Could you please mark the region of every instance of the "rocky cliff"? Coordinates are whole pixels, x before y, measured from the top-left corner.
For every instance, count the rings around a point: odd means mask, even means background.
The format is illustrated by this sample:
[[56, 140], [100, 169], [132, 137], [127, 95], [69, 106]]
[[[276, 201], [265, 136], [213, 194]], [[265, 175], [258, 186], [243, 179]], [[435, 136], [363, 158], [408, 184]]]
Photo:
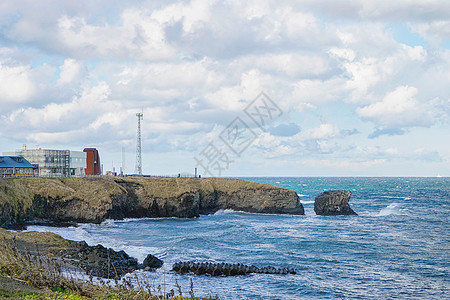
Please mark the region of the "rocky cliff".
[[304, 210], [298, 199], [297, 194], [293, 191], [266, 184], [255, 183], [237, 179], [212, 178], [198, 179], [193, 178], [117, 177], [94, 177], [92, 178], [67, 178], [63, 179], [43, 178], [20, 178], [0, 179], [0, 226], [4, 227], [33, 222], [78, 222], [99, 223], [108, 218], [117, 219], [128, 217], [138, 218], [143, 217], [197, 217], [201, 213], [210, 213], [222, 209], [233, 209], [251, 212], [268, 213], [304, 214]]
[[314, 210], [317, 215], [331, 216], [342, 215], [358, 215], [349, 207], [349, 201], [351, 196], [351, 192], [343, 190], [333, 190], [329, 191], [326, 191], [322, 193], [315, 198]]

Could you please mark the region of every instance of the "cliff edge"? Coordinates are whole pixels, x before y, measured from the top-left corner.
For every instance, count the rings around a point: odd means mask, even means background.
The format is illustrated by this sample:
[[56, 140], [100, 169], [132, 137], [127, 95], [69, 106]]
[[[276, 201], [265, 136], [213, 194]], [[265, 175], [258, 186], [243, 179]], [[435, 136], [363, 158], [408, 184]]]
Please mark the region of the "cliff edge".
[[191, 178], [137, 177], [92, 177], [90, 178], [18, 178], [0, 179], [0, 227], [5, 227], [30, 223], [43, 223], [48, 222], [59, 223], [70, 222], [99, 223], [107, 219], [137, 218], [144, 217], [183, 217], [188, 218], [197, 217], [202, 213], [211, 213], [221, 209], [232, 209], [259, 213], [304, 214], [304, 210], [295, 191], [288, 190], [270, 185], [250, 182], [238, 179], [212, 178], [197, 179]]

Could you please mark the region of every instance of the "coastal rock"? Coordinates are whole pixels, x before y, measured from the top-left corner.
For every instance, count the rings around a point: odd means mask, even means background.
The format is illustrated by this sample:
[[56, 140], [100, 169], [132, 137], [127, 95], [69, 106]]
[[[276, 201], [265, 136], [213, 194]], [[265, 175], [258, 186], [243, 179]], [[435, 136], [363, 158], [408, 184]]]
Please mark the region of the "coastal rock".
[[151, 254], [148, 254], [146, 258], [144, 259], [143, 264], [144, 266], [152, 269], [156, 269], [161, 268], [164, 263], [163, 261], [156, 257]]
[[41, 263], [45, 262], [49, 259], [55, 262], [58, 267], [63, 268], [76, 269], [84, 271], [90, 275], [106, 278], [119, 278], [125, 274], [144, 267], [142, 265], [138, 265], [137, 260], [123, 251], [116, 251], [101, 245], [89, 246], [85, 241], [77, 242], [65, 239], [56, 234], [48, 232], [16, 232], [10, 231], [0, 228], [0, 239], [4, 245], [8, 245], [16, 251]]
[[125, 274], [133, 271], [139, 269], [137, 259], [130, 257], [125, 251], [116, 251], [110, 248], [107, 248], [101, 245], [89, 246], [83, 241], [79, 242], [75, 242], [70, 246], [59, 251], [59, 258], [64, 262], [83, 270], [88, 274], [95, 276], [106, 278], [119, 278]]
[[315, 198], [314, 210], [317, 215], [331, 216], [340, 215], [358, 215], [349, 207], [349, 200], [351, 196], [351, 192], [342, 190], [333, 190], [329, 191], [326, 191], [322, 193]]
[[0, 227], [19, 226], [25, 224], [66, 224], [75, 222], [82, 223], [100, 223], [107, 219], [139, 218], [144, 217], [171, 217], [190, 218], [199, 217], [200, 213], [204, 214], [213, 213], [221, 209], [230, 209], [258, 213], [295, 214], [301, 215], [305, 213], [295, 191], [277, 187], [267, 184], [256, 183], [238, 179], [218, 178], [175, 178], [153, 177], [89, 177], [87, 178], [9, 178], [0, 180]]
[[231, 179], [221, 178], [201, 182], [200, 191], [200, 204], [199, 211], [204, 214], [213, 213], [221, 209], [231, 209], [241, 211], [256, 213], [289, 214], [304, 215], [304, 208], [299, 200], [298, 194], [294, 191], [278, 187], [268, 184], [255, 183], [237, 179]]

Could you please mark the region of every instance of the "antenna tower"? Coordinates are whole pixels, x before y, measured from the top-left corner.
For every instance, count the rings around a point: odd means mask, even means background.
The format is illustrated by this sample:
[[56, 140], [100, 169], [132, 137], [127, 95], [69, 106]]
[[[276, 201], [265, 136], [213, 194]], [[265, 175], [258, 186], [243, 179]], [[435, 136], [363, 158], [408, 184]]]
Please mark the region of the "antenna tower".
[[126, 174], [125, 167], [125, 147], [122, 147], [122, 161], [121, 174], [122, 172], [121, 176], [122, 175]]
[[136, 174], [141, 175], [142, 175], [142, 165], [141, 146], [141, 120], [143, 120], [143, 113], [136, 113], [136, 115], [138, 119], [137, 136], [136, 153], [136, 168], [135, 170]]

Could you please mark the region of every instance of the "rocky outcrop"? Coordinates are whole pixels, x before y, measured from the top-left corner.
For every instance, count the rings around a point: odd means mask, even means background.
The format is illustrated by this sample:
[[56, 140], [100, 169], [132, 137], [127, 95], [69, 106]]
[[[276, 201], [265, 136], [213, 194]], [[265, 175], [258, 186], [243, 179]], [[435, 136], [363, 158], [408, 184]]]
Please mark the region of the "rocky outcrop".
[[294, 191], [277, 187], [267, 184], [254, 183], [235, 179], [216, 179], [216, 182], [202, 182], [200, 189], [200, 201], [199, 212], [205, 214], [215, 212], [221, 209], [232, 209], [242, 211], [257, 213], [292, 214], [303, 215], [304, 209], [298, 198], [298, 194]]
[[76, 242], [66, 248], [59, 250], [58, 257], [65, 264], [82, 270], [91, 275], [106, 278], [119, 278], [125, 274], [133, 271], [142, 268], [142, 265], [139, 265], [137, 259], [131, 257], [123, 251], [115, 251], [110, 248], [106, 248], [100, 244], [95, 246], [89, 246], [83, 241], [81, 242]]
[[195, 262], [189, 261], [191, 262], [177, 262], [173, 265], [172, 270], [177, 273], [182, 274], [188, 273], [190, 272], [196, 275], [226, 276], [230, 276], [245, 275], [253, 273], [266, 274], [280, 274], [284, 275], [289, 274], [296, 274], [295, 270], [291, 268], [284, 268], [280, 269], [269, 266], [260, 268], [252, 265], [234, 264], [225, 263]]
[[329, 191], [326, 191], [322, 193], [315, 198], [314, 210], [317, 215], [331, 216], [340, 215], [358, 215], [349, 207], [349, 200], [351, 196], [351, 192], [342, 190], [333, 190]]
[[143, 264], [146, 268], [153, 269], [157, 269], [162, 267], [164, 263], [164, 262], [155, 256], [151, 254], [148, 254], [146, 258], [144, 259]]
[[56, 234], [48, 232], [13, 232], [0, 228], [0, 234], [1, 246], [12, 249], [36, 262], [43, 263], [50, 259], [58, 268], [78, 269], [85, 272], [90, 275], [106, 278], [119, 278], [125, 274], [145, 267], [136, 260], [123, 251], [116, 251], [110, 248], [106, 248], [101, 245], [91, 246], [87, 245], [84, 241], [78, 242], [65, 239]]
[[107, 219], [137, 218], [144, 217], [178, 217], [189, 218], [198, 217], [200, 213], [211, 213], [221, 209], [231, 209], [261, 213], [304, 214], [304, 209], [299, 201], [296, 192], [266, 184], [261, 184], [235, 179], [209, 178], [202, 179], [192, 178], [126, 177], [93, 177], [91, 178], [67, 178], [63, 179], [45, 178], [20, 178], [0, 179], [0, 227], [6, 227], [21, 224], [61, 224], [73, 222], [88, 223], [99, 223]]

